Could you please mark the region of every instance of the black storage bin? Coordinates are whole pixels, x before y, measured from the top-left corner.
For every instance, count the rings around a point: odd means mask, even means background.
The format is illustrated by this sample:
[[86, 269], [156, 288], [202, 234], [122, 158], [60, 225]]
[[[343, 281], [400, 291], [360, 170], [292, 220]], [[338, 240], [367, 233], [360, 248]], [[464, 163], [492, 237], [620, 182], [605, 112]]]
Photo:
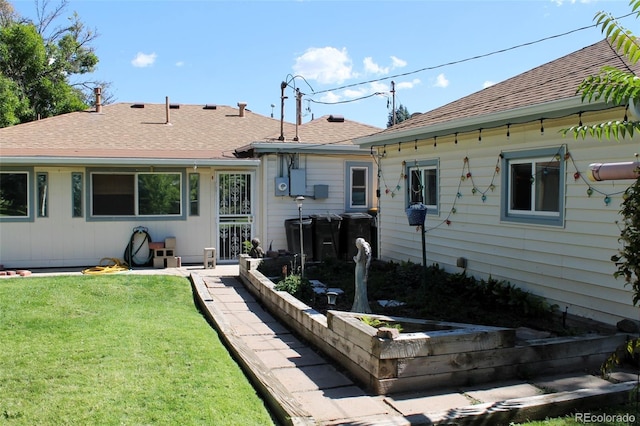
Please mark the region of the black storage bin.
[[370, 243], [372, 251], [372, 257], [377, 259], [378, 257], [378, 226], [377, 214], [378, 210], [377, 208], [372, 208], [367, 212], [372, 216], [371, 223], [371, 239]]
[[354, 243], [357, 238], [364, 238], [371, 246], [371, 226], [372, 216], [366, 213], [353, 212], [355, 213], [344, 213], [341, 215], [343, 219], [341, 227], [340, 238], [340, 244], [341, 252], [345, 260], [350, 261], [356, 255], [358, 250]]
[[[300, 254], [300, 222], [299, 218], [285, 220], [285, 227], [288, 249], [291, 254]], [[302, 217], [302, 227], [304, 250], [305, 259], [307, 260], [311, 259], [313, 255], [312, 232], [312, 219]]]
[[341, 215], [328, 213], [326, 214], [319, 214], [311, 215], [312, 220], [313, 240], [313, 258], [317, 261], [321, 261], [326, 258], [338, 258], [340, 254], [340, 231], [342, 219]]

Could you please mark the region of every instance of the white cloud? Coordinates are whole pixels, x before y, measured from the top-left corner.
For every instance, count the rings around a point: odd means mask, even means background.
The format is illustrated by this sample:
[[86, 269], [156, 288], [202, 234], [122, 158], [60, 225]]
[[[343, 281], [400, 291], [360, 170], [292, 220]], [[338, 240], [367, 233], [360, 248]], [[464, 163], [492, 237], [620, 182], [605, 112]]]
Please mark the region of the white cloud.
[[373, 74], [388, 74], [390, 69], [388, 68], [390, 67], [382, 67], [375, 63], [374, 63], [372, 58], [370, 57], [366, 57], [363, 61], [365, 72]]
[[140, 52], [139, 51], [135, 58], [131, 61], [131, 64], [135, 67], [147, 67], [152, 65], [155, 61], [157, 56], [156, 53], [147, 54]]
[[436, 82], [434, 83], [434, 87], [439, 87], [444, 88], [448, 87], [449, 83], [449, 82], [443, 72], [436, 77]]
[[395, 68], [401, 68], [406, 66], [407, 64], [407, 62], [394, 56], [391, 56], [392, 62], [392, 67]]
[[[411, 81], [401, 82], [396, 84], [396, 89], [410, 89], [421, 83], [421, 80], [416, 78]], [[447, 83], [448, 85], [448, 80]]]
[[363, 61], [364, 68], [366, 73], [382, 75], [387, 74], [392, 70], [397, 68], [401, 68], [407, 65], [407, 62], [398, 58], [394, 56], [391, 56], [391, 65], [384, 67], [374, 62], [371, 57], [366, 57]]
[[491, 81], [485, 81], [483, 84], [483, 88], [486, 88], [491, 86], [495, 84], [495, 82]]
[[340, 84], [346, 80], [355, 77], [352, 68], [352, 62], [345, 47], [340, 50], [333, 47], [325, 47], [321, 48], [308, 48], [302, 56], [297, 57], [293, 69], [295, 74], [304, 76], [308, 80], [315, 80], [323, 84]]
[[183, 61], [180, 61], [176, 62], [175, 66], [177, 67], [181, 67], [184, 66], [184, 62]]
[[332, 92], [327, 92], [320, 98], [321, 102], [334, 103], [338, 102], [342, 100], [342, 97]]

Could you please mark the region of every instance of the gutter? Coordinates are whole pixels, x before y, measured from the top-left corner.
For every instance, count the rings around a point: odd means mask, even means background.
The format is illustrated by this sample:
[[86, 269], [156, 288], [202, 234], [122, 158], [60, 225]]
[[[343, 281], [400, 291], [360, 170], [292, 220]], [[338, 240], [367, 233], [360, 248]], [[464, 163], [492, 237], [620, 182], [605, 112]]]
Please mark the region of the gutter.
[[152, 158], [111, 158], [107, 159], [99, 157], [50, 157], [17, 156], [13, 157], [0, 157], [0, 165], [69, 165], [92, 166], [153, 166], [160, 167], [164, 166], [179, 167], [192, 167], [196, 165], [200, 167], [235, 166], [258, 167], [261, 161], [257, 159], [204, 159], [200, 158], [182, 159]]
[[303, 144], [299, 143], [254, 143], [248, 146], [236, 150], [237, 153], [253, 150], [253, 152], [257, 154], [280, 153], [309, 153], [332, 154], [353, 154], [362, 155], [362, 149], [357, 145], [333, 145], [326, 143], [319, 143], [315, 144], [307, 143]]
[[542, 119], [551, 119], [563, 117], [581, 112], [594, 111], [615, 107], [615, 105], [599, 102], [583, 103], [580, 96], [558, 100], [489, 114], [481, 115], [429, 125], [397, 131], [388, 130], [372, 135], [354, 139], [354, 143], [363, 148], [373, 147], [377, 145], [411, 141], [418, 139], [427, 139], [442, 136], [450, 135], [456, 132], [461, 133], [476, 131], [480, 128], [486, 129], [503, 126], [509, 124], [518, 124]]

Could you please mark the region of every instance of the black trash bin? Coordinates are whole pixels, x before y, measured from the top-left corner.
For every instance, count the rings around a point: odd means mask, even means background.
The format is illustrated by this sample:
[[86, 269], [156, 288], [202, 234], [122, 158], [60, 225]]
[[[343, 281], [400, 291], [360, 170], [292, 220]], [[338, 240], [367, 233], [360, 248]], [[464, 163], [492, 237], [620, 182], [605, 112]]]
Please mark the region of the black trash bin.
[[319, 214], [311, 215], [312, 220], [313, 240], [313, 258], [317, 261], [321, 261], [326, 258], [338, 258], [340, 254], [340, 245], [339, 243], [342, 218], [339, 214], [326, 213], [328, 214]]
[[[300, 222], [299, 218], [285, 220], [285, 227], [288, 249], [291, 254], [300, 254]], [[313, 255], [312, 230], [312, 219], [303, 217], [302, 220], [302, 228], [304, 251], [305, 259], [310, 259]]]
[[367, 212], [372, 216], [371, 223], [371, 239], [370, 243], [372, 251], [372, 257], [377, 259], [378, 257], [378, 226], [377, 214], [378, 210], [377, 208], [372, 208]]
[[340, 246], [342, 254], [347, 261], [352, 260], [357, 253], [358, 249], [355, 245], [355, 240], [358, 238], [364, 238], [371, 246], [371, 226], [372, 216], [366, 213], [355, 212], [351, 213], [344, 213], [341, 215], [343, 219], [341, 227], [340, 238]]

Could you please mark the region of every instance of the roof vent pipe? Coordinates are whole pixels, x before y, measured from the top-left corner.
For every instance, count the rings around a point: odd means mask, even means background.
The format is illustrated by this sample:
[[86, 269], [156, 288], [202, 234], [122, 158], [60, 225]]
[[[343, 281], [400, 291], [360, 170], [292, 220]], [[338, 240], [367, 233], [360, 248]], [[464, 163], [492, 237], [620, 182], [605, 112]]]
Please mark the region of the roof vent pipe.
[[94, 88], [95, 102], [95, 112], [98, 113], [102, 113], [102, 109], [101, 88], [100, 87], [96, 87]]
[[165, 108], [166, 112], [166, 120], [165, 124], [170, 125], [170, 107], [169, 98], [170, 97], [166, 96], [166, 104]]
[[239, 117], [244, 117], [245, 107], [246, 109], [247, 103], [245, 102], [238, 102], [239, 112]]

